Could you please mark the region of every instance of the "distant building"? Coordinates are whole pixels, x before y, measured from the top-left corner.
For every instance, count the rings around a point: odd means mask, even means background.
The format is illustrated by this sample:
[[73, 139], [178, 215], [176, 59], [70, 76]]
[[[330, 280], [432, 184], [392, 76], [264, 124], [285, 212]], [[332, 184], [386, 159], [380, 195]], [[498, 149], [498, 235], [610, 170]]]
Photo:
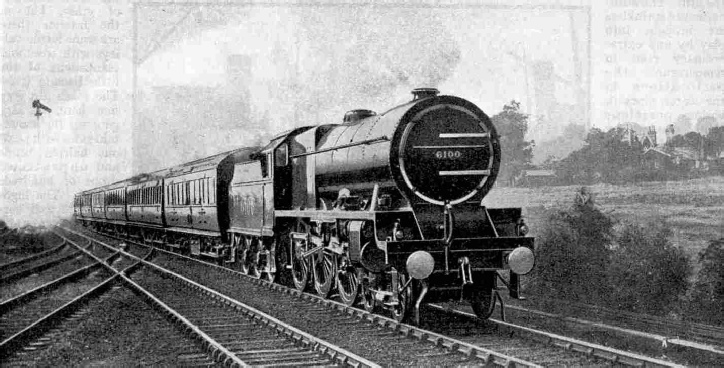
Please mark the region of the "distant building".
[[649, 126], [648, 131], [646, 135], [642, 140], [642, 144], [644, 148], [644, 150], [648, 150], [648, 149], [657, 147], [657, 141], [656, 130], [654, 126]]
[[671, 168], [673, 165], [673, 159], [672, 155], [658, 148], [654, 147], [650, 147], [645, 151], [643, 156], [645, 165], [647, 169], [654, 170], [663, 170]]
[[708, 169], [708, 163], [704, 156], [698, 151], [694, 149], [682, 147], [673, 147], [669, 149], [669, 151], [673, 157], [673, 161], [677, 168], [685, 170], [691, 170], [695, 169], [706, 170]]

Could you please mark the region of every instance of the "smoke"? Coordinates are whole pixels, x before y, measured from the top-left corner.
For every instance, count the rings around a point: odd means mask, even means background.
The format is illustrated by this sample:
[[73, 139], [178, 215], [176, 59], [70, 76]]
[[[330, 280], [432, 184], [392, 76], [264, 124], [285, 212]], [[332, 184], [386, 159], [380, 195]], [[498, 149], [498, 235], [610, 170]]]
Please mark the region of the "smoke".
[[382, 9], [375, 7], [343, 8], [310, 7], [243, 10], [246, 16], [227, 25], [202, 32], [150, 57], [139, 70], [139, 124], [135, 127], [134, 150], [137, 171], [148, 171], [234, 148], [256, 144], [280, 132], [298, 126], [340, 122], [345, 111], [357, 108], [386, 109], [411, 98], [410, 90], [417, 87], [437, 87], [452, 75], [461, 58], [460, 47], [432, 9]]
[[558, 135], [551, 139], [540, 141], [536, 141], [533, 151], [533, 156], [532, 163], [536, 165], [544, 164], [549, 160], [559, 160], [564, 158], [574, 151], [579, 149], [584, 146], [587, 132], [583, 125], [573, 124], [569, 124], [564, 127], [562, 134]]

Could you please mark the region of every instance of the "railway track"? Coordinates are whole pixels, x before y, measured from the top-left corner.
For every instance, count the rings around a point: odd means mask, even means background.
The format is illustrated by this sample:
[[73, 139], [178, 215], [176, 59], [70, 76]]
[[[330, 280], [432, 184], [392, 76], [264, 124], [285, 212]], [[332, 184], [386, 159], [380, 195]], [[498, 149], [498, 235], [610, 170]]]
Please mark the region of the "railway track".
[[0, 357], [4, 357], [21, 347], [30, 339], [46, 330], [63, 318], [77, 310], [83, 303], [97, 295], [107, 288], [112, 282], [112, 273], [102, 267], [104, 260], [100, 259], [78, 246], [77, 249], [96, 259], [96, 263], [81, 268], [70, 272], [63, 276], [20, 295], [0, 303]]
[[[75, 337], [70, 331], [86, 321], [85, 316], [98, 312], [96, 307], [114, 300], [128, 308], [129, 294], [133, 295], [132, 288], [122, 286], [122, 272], [138, 263], [138, 259], [120, 254], [114, 249], [92, 245], [80, 246], [69, 239], [68, 244], [81, 249], [89, 257], [94, 259], [96, 263], [72, 273], [49, 284], [0, 305], [0, 331], [2, 331], [0, 347], [0, 358], [3, 366], [23, 366], [36, 365], [41, 361], [48, 361], [48, 357], [43, 358], [41, 353], [56, 344], [61, 344], [64, 338], [74, 341], [95, 332], [91, 322], [90, 330]], [[155, 333], [159, 337], [148, 344], [158, 351], [156, 343], [163, 342], [175, 349], [172, 360], [167, 362], [172, 366], [214, 366], [214, 361], [207, 356], [197, 341], [188, 338], [149, 306], [138, 294], [131, 298], [136, 308], [147, 309], [142, 319], [134, 319], [135, 322], [143, 321], [143, 325], [136, 329], [142, 334]], [[109, 313], [104, 312], [94, 320], [108, 317]], [[152, 357], [152, 362], [157, 363], [164, 361]], [[150, 333], [145, 330], [150, 327], [155, 327]], [[118, 324], [118, 320], [111, 320], [114, 326]], [[136, 364], [138, 360], [132, 360], [131, 364]], [[118, 349], [126, 349], [122, 344]], [[65, 366], [67, 361], [59, 363]], [[74, 298], [78, 294], [83, 294]]]
[[52, 256], [60, 251], [65, 248], [66, 244], [65, 241], [61, 241], [58, 245], [52, 246], [47, 250], [2, 264], [0, 264], [0, 274], [5, 275], [16, 272], [32, 262], [43, 258]]
[[[213, 366], [217, 365], [205, 352], [198, 342], [185, 335], [163, 317], [129, 287], [124, 287], [117, 273], [95, 293], [95, 297], [78, 306], [62, 320], [56, 318], [54, 326], [47, 328], [44, 334], [36, 330], [33, 338], [27, 338], [22, 345], [16, 343], [15, 349], [5, 349], [3, 366], [33, 366], [38, 365], [57, 366], [66, 365], [70, 362], [58, 358], [53, 349], [60, 350], [67, 356], [69, 348], [67, 341], [80, 342], [79, 350], [84, 358], [88, 360], [89, 345], [82, 345], [88, 336], [96, 335], [101, 330], [119, 330], [119, 333], [104, 337], [97, 345], [108, 345], [110, 339], [116, 342], [115, 346], [101, 354], [115, 356], [109, 361], [108, 357], [102, 355], [98, 361], [103, 365], [108, 364], [133, 365], [137, 364], [175, 366]], [[95, 258], [99, 263], [92, 267], [96, 267], [102, 262], [109, 268], [122, 272], [139, 262], [133, 258], [113, 253], [104, 259]], [[144, 339], [149, 342], [144, 346], [133, 350], [125, 361], [118, 362], [117, 352], [122, 351]], [[95, 253], [110, 253], [106, 246], [102, 252], [97, 246]], [[115, 318], [120, 310], [126, 313], [120, 318]], [[90, 350], [97, 350], [94, 345]]]
[[[464, 335], [450, 337], [395, 322], [390, 319], [345, 306], [339, 303], [298, 292], [280, 285], [253, 279], [234, 271], [171, 253], [159, 252], [159, 256], [154, 259], [154, 263], [173, 270], [201, 284], [209, 285], [219, 292], [259, 308], [263, 308], [273, 315], [295, 314], [307, 321], [328, 320], [330, 327], [308, 324], [307, 328], [314, 328], [316, 335], [331, 340], [326, 334], [333, 334], [342, 324], [346, 332], [345, 339], [358, 341], [358, 346], [369, 346], [379, 349], [391, 348], [407, 350], [410, 343], [405, 337], [411, 337], [443, 346], [444, 350], [432, 353], [418, 353], [416, 358], [420, 364], [431, 365], [471, 364], [470, 356], [481, 357], [486, 361], [500, 364], [549, 365], [566, 364], [591, 366], [596, 365], [674, 366], [677, 364], [562, 337], [551, 338], [550, 334], [519, 326], [505, 326], [506, 333], [486, 331], [478, 334], [478, 340], [470, 340]], [[515, 341], [505, 337], [512, 329], [524, 330]], [[351, 333], [356, 320], [368, 324], [357, 334]], [[275, 297], [265, 295], [265, 288], [284, 293]], [[269, 306], [268, 299], [274, 297], [277, 302]], [[365, 342], [365, 336], [372, 336], [375, 341]], [[522, 345], [529, 354], [520, 355]], [[511, 353], [519, 358], [514, 358], [500, 351]], [[459, 354], [466, 356], [468, 360], [460, 359]], [[223, 284], [217, 280], [224, 280]]]
[[[619, 317], [612, 310], [608, 310], [608, 314], [597, 315], [596, 308], [587, 308], [588, 313], [584, 313], [580, 305], [578, 313], [554, 313], [538, 310], [533, 307], [522, 307], [516, 300], [506, 306], [508, 320], [520, 324], [549, 332], [553, 334], [569, 336], [606, 346], [649, 356], [664, 357], [668, 360], [687, 365], [704, 366], [720, 366], [724, 364], [724, 350], [722, 346], [724, 340], [714, 337], [718, 332], [717, 326], [708, 326], [700, 332], [707, 335], [709, 343], [681, 337], [682, 333], [678, 329], [683, 323], [674, 320], [668, 327], [662, 320], [655, 317], [635, 319], [638, 315]], [[470, 309], [465, 306], [453, 307], [463, 313], [472, 313]], [[623, 322], [629, 318], [635, 318], [628, 325]], [[655, 321], [650, 325], [645, 322], [651, 319]], [[657, 329], [665, 334], [668, 330], [668, 335], [656, 333]], [[438, 306], [450, 310], [451, 306]]]
[[[309, 365], [333, 366], [340, 365], [365, 366], [377, 366], [375, 364], [296, 329], [260, 312], [224, 297], [200, 285], [178, 276], [159, 267], [140, 260], [134, 272], [128, 271], [132, 278], [122, 277], [139, 292], [164, 311], [172, 319], [203, 340], [211, 356], [222, 363], [239, 365], [280, 364], [292, 366]], [[130, 253], [125, 253], [127, 257], [136, 258]]]
[[33, 274], [41, 272], [54, 266], [72, 259], [81, 254], [78, 250], [64, 243], [48, 251], [23, 259], [0, 266], [0, 285], [5, 285], [13, 283], [14, 281]]
[[[198, 307], [202, 310], [211, 308], [208, 304], [211, 296], [235, 305], [241, 304], [237, 300], [243, 300], [247, 307], [266, 317], [277, 331], [281, 326], [292, 331], [283, 334], [291, 336], [299, 335], [327, 346], [325, 350], [337, 350], [336, 356], [355, 356], [373, 366], [377, 363], [387, 366], [405, 362], [410, 366], [435, 365], [472, 365], [487, 364], [505, 366], [536, 366], [535, 364], [467, 344], [409, 326], [397, 323], [391, 319], [349, 308], [337, 303], [338, 310], [321, 299], [275, 284], [260, 284], [238, 273], [227, 286], [227, 293], [236, 292], [235, 298], [230, 298], [222, 293], [208, 288], [193, 280], [199, 267], [217, 276], [216, 272], [221, 271], [221, 275], [228, 279], [226, 269], [218, 267], [206, 268], [211, 265], [188, 258], [180, 258], [169, 252], [159, 251], [152, 263], [143, 264], [160, 272], [169, 267], [189, 284], [208, 293], [209, 297], [204, 299], [208, 307]], [[348, 348], [354, 352], [346, 351], [334, 343]], [[270, 289], [268, 285], [273, 285], [283, 289]], [[134, 244], [129, 249], [137, 248], [142, 245]], [[189, 262], [180, 265], [179, 260]], [[314, 335], [302, 331], [314, 331]], [[180, 287], [172, 287], [176, 292]], [[296, 328], [287, 323], [295, 323]], [[272, 318], [269, 313], [279, 318]], [[368, 360], [360, 357], [371, 357]]]
[[[604, 366], [611, 365], [657, 367], [680, 367], [684, 365], [654, 357], [630, 352], [536, 329], [492, 318], [484, 322], [478, 320], [474, 313], [435, 304], [430, 304], [425, 312], [428, 318], [435, 318], [438, 323], [428, 327], [441, 333], [455, 337], [473, 344], [480, 344], [488, 346], [499, 346], [503, 349], [515, 349], [516, 356], [535, 361], [545, 366], [554, 365], [577, 366]], [[489, 332], [486, 334], [470, 334], [466, 332], [472, 322], [480, 330]], [[555, 346], [559, 349], [549, 351], [544, 349], [545, 346]], [[596, 361], [588, 361], [592, 357], [596, 357]]]
[[549, 300], [558, 310], [566, 310], [566, 316], [559, 313], [552, 313], [516, 305], [510, 305], [510, 310], [522, 313], [543, 316], [604, 329], [614, 330], [621, 333], [648, 338], [663, 346], [668, 345], [672, 347], [694, 347], [698, 346], [706, 350], [718, 350], [724, 355], [724, 327], [713, 326], [674, 320], [655, 316], [612, 309], [579, 303], [565, 303], [559, 300]]

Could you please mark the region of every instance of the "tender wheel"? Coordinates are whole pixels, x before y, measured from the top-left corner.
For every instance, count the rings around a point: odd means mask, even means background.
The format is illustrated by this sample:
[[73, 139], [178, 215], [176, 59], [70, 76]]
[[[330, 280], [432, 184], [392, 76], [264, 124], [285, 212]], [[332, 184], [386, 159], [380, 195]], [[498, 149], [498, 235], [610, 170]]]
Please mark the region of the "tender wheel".
[[349, 264], [349, 260], [346, 256], [342, 256], [338, 265], [337, 280], [337, 287], [341, 301], [348, 306], [352, 306], [355, 304], [360, 288], [360, 279], [356, 269]]
[[293, 285], [298, 290], [303, 291], [306, 289], [309, 279], [309, 260], [302, 257], [302, 253], [304, 252], [304, 241], [294, 240], [292, 245], [291, 264], [292, 268], [291, 272]]
[[325, 250], [321, 251], [312, 256], [314, 279], [314, 287], [317, 293], [318, 294], [323, 297], [327, 297], [330, 293], [331, 289], [335, 282], [336, 268], [336, 262], [334, 254]]
[[[412, 285], [407, 285], [409, 286], [405, 288], [398, 293], [398, 298], [399, 304], [392, 306], [391, 311], [392, 316], [396, 321], [401, 322], [405, 321], [409, 317], [412, 306]], [[407, 277], [404, 274], [400, 273], [398, 275], [398, 283], [400, 290], [404, 287], [407, 281]]]
[[471, 306], [474, 312], [479, 318], [484, 319], [488, 319], [492, 314], [494, 310], [495, 306], [495, 297], [492, 288], [486, 287], [478, 287], [471, 291], [470, 300]]
[[257, 279], [261, 278], [262, 274], [263, 267], [262, 263], [265, 261], [262, 260], [261, 252], [262, 246], [261, 241], [257, 239], [250, 240], [250, 244], [246, 259], [248, 264], [247, 268], [248, 270], [247, 274], [252, 277]]
[[177, 253], [182, 254], [180, 255], [192, 256], [190, 249], [191, 249], [191, 244], [189, 240], [183, 239], [180, 243], [181, 247], [177, 251]]
[[239, 242], [239, 247], [237, 255], [240, 269], [243, 274], [249, 274], [250, 270], [248, 259], [249, 257], [251, 242], [250, 238], [244, 235]]
[[[264, 270], [263, 276], [266, 281], [273, 283], [276, 279], [277, 271], [279, 268], [276, 257], [276, 242], [272, 241], [267, 251], [265, 251], [265, 256], [259, 258], [263, 258], [263, 262], [258, 264], [260, 268], [258, 269]], [[273, 270], [271, 269], [274, 265]]]

